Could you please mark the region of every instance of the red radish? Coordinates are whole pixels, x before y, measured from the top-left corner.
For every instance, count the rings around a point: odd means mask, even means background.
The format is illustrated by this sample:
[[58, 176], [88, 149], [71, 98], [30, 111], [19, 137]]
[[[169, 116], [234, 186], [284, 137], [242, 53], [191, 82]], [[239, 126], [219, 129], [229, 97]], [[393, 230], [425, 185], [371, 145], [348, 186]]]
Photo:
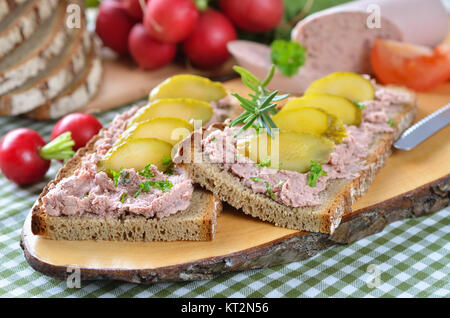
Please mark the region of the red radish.
[[222, 10], [236, 25], [244, 30], [254, 32], [262, 32], [273, 29], [281, 22], [284, 12], [284, 7], [283, 0], [220, 0], [220, 7]]
[[50, 159], [65, 159], [73, 155], [72, 147], [74, 143], [71, 138], [69, 133], [63, 135], [49, 144], [45, 145], [45, 141], [36, 131], [26, 128], [21, 128], [8, 132], [0, 141], [0, 169], [5, 176], [10, 180], [21, 186], [31, 184], [41, 179], [47, 172], [50, 166]]
[[121, 55], [126, 55], [128, 52], [128, 36], [135, 22], [131, 16], [129, 16], [123, 2], [111, 0], [105, 0], [107, 1], [102, 1], [99, 7], [96, 25], [96, 32], [99, 36], [105, 45]]
[[216, 10], [209, 9], [201, 13], [200, 18], [196, 27], [192, 34], [188, 38], [183, 45], [184, 52], [193, 63], [195, 65], [202, 68], [212, 68], [218, 66], [227, 60], [230, 56], [227, 47], [227, 43], [236, 39], [237, 35], [233, 25], [225, 16]]
[[[143, 19], [144, 14], [140, 1], [142, 0], [122, 0], [126, 9], [128, 14], [134, 19], [140, 23]], [[143, 3], [145, 4], [150, 0], [143, 0]]]
[[170, 43], [176, 43], [185, 40], [194, 29], [199, 17], [199, 13], [193, 0], [152, 0], [147, 4], [144, 20], [144, 24], [151, 36], [160, 41]]
[[176, 52], [176, 44], [164, 43], [157, 40], [150, 36], [143, 24], [136, 24], [133, 28], [130, 34], [129, 41], [129, 49], [133, 58], [140, 68], [149, 70], [158, 68], [166, 65], [174, 59]]
[[71, 136], [75, 143], [73, 149], [76, 150], [85, 146], [89, 140], [99, 132], [102, 127], [102, 125], [97, 118], [91, 115], [87, 114], [78, 113], [74, 113], [66, 116], [59, 120], [54, 127], [51, 136], [51, 140], [55, 139], [62, 134], [66, 132], [71, 132]]

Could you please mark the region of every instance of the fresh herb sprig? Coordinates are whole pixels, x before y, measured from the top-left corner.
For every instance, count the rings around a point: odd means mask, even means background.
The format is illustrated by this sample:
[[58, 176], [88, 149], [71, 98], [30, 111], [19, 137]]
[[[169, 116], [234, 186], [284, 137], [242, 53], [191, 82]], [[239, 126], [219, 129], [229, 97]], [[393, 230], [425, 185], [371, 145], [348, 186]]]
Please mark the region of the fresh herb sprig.
[[241, 106], [245, 111], [230, 123], [231, 128], [240, 124], [244, 124], [235, 136], [236, 137], [246, 130], [251, 127], [262, 128], [266, 129], [269, 135], [274, 139], [273, 129], [277, 128], [277, 127], [269, 115], [278, 113], [276, 108], [277, 104], [275, 102], [283, 100], [290, 96], [289, 94], [277, 96], [279, 92], [277, 90], [272, 92], [265, 87], [272, 81], [275, 72], [275, 65], [272, 65], [268, 75], [262, 82], [250, 72], [244, 68], [238, 66], [234, 66], [233, 69], [240, 74], [243, 82], [253, 93], [248, 95], [251, 98], [245, 98], [236, 93], [232, 94], [235, 97], [241, 102]]

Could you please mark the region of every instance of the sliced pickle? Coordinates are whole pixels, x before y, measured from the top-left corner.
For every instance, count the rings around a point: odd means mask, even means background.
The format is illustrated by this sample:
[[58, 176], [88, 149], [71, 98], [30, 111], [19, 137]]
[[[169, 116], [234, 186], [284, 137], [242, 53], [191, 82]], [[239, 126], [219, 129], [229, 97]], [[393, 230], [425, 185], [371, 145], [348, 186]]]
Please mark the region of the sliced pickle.
[[243, 139], [238, 141], [237, 148], [240, 153], [261, 165], [265, 165], [275, 169], [279, 169], [295, 171], [302, 173], [309, 171], [311, 162], [312, 161], [318, 162], [324, 164], [329, 161], [330, 155], [334, 148], [334, 143], [326, 138], [315, 134], [290, 132], [278, 132], [273, 140], [268, 134], [262, 134], [254, 136], [248, 139]]
[[341, 121], [334, 116], [329, 114], [323, 110], [311, 107], [300, 107], [281, 112], [274, 116], [273, 120], [277, 127], [281, 130], [300, 133], [306, 132], [324, 136], [332, 140], [336, 143], [341, 143], [344, 138], [347, 137], [346, 129]]
[[124, 132], [119, 140], [121, 141], [133, 139], [148, 138], [154, 138], [162, 140], [174, 145], [176, 144], [189, 135], [194, 129], [193, 125], [183, 119], [171, 117], [161, 117], [146, 121], [135, 123]]
[[324, 77], [313, 82], [306, 91], [304, 95], [317, 94], [328, 94], [340, 96], [348, 99], [354, 102], [360, 102], [375, 99], [375, 90], [370, 80], [358, 74], [349, 72], [337, 72]]
[[118, 171], [121, 169], [134, 169], [137, 171], [143, 170], [149, 163], [157, 166], [160, 171], [164, 171], [168, 167], [163, 164], [163, 158], [171, 157], [172, 146], [170, 143], [154, 138], [142, 138], [138, 139], [125, 140], [127, 142], [118, 143], [112, 148], [110, 149], [103, 159], [98, 165], [99, 169], [108, 173], [109, 174], [111, 170]]
[[130, 120], [128, 124], [128, 128], [135, 123], [146, 121], [161, 117], [173, 117], [182, 119], [189, 122], [192, 120], [201, 120], [203, 125], [207, 123], [211, 119], [213, 112], [211, 105], [209, 103], [202, 101], [184, 98], [179, 98], [173, 99], [162, 99], [149, 104], [138, 111]]
[[336, 117], [342, 121], [346, 125], [360, 125], [362, 118], [362, 114], [361, 110], [357, 105], [346, 98], [338, 96], [326, 94], [311, 94], [299, 98], [295, 98], [288, 101], [281, 111], [283, 112], [301, 107], [310, 107], [319, 108]]
[[217, 101], [223, 98], [227, 95], [225, 88], [221, 83], [212, 81], [204, 77], [193, 75], [184, 74], [182, 75], [177, 75], [167, 79], [151, 91], [149, 98], [151, 102], [159, 99], [168, 98], [188, 98], [195, 99], [207, 102]]

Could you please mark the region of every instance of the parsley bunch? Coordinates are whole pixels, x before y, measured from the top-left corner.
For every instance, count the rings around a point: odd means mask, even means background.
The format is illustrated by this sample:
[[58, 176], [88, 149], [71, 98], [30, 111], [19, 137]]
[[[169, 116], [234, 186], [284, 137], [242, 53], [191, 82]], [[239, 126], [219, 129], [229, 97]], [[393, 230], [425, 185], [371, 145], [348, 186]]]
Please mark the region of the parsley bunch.
[[271, 45], [271, 57], [272, 61], [278, 68], [281, 73], [286, 76], [290, 77], [298, 73], [300, 67], [304, 65], [306, 60], [306, 48], [295, 41], [275, 40]]
[[251, 98], [245, 98], [235, 93], [231, 94], [241, 102], [241, 106], [244, 110], [242, 114], [237, 117], [229, 126], [233, 127], [243, 123], [244, 125], [235, 136], [236, 137], [248, 128], [253, 127], [257, 129], [264, 128], [273, 139], [274, 137], [272, 129], [277, 127], [270, 117], [270, 114], [275, 114], [278, 112], [276, 108], [277, 104], [273, 102], [280, 101], [289, 97], [289, 94], [277, 96], [279, 92], [275, 91], [271, 92], [265, 87], [269, 84], [273, 77], [275, 72], [275, 65], [272, 65], [268, 75], [262, 82], [250, 72], [242, 67], [236, 66], [232, 68], [241, 75], [241, 79], [246, 86], [254, 92], [248, 96]]

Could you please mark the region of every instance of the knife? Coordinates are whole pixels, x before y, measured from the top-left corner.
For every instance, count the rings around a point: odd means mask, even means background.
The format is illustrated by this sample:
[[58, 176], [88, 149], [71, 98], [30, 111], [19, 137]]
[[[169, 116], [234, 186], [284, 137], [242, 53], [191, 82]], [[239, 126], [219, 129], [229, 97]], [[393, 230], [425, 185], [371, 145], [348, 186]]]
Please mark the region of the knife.
[[399, 139], [394, 143], [394, 147], [398, 149], [405, 150], [410, 150], [421, 143], [429, 137], [445, 127], [450, 124], [450, 103], [442, 108], [431, 114], [418, 122], [405, 131]]

